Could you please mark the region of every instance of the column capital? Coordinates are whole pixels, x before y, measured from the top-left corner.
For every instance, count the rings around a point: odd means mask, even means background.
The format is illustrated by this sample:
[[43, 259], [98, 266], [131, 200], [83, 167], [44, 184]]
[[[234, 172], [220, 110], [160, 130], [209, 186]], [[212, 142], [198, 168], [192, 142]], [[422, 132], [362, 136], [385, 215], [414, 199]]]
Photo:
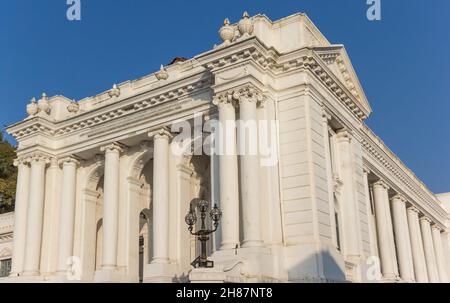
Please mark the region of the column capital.
[[106, 153], [111, 152], [117, 152], [121, 153], [121, 152], [125, 151], [126, 147], [126, 146], [118, 142], [116, 142], [100, 147], [100, 149], [101, 151]]
[[439, 233], [444, 230], [439, 226], [436, 224], [434, 224], [430, 227], [433, 229], [439, 231]]
[[78, 157], [72, 156], [67, 156], [69, 157], [65, 157], [58, 160], [58, 164], [63, 166], [67, 164], [75, 165], [76, 167], [80, 165], [81, 161]]
[[405, 204], [407, 201], [407, 199], [401, 194], [397, 194], [395, 195], [391, 198], [391, 202], [400, 202]]
[[381, 179], [373, 183], [372, 184], [371, 186], [375, 188], [376, 187], [381, 187], [385, 189], [386, 190], [390, 189], [390, 188], [384, 180]]
[[407, 208], [408, 211], [418, 213], [416, 214], [420, 214], [420, 210], [414, 206], [411, 206]]
[[26, 165], [30, 164], [31, 159], [27, 157], [19, 157], [15, 159], [14, 160], [13, 164], [16, 168], [17, 167], [20, 165]]
[[170, 131], [167, 127], [163, 127], [159, 129], [148, 133], [148, 137], [155, 139], [166, 138], [169, 140], [170, 139], [173, 137], [171, 132]]
[[51, 163], [51, 159], [52, 157], [44, 153], [39, 152], [35, 152], [28, 155], [25, 161], [30, 162], [28, 163], [38, 162], [42, 162], [47, 165]]
[[430, 225], [432, 222], [432, 220], [425, 216], [422, 216], [419, 220], [422, 222], [428, 222]]

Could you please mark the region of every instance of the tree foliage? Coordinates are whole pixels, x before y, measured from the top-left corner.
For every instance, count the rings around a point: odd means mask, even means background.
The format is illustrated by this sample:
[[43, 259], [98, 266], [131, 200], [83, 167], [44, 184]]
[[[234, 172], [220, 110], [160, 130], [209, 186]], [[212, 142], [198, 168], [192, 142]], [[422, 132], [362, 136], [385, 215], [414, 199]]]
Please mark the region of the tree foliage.
[[0, 130], [0, 213], [10, 212], [14, 210], [14, 205], [16, 188], [17, 170], [13, 163], [16, 156], [16, 152], [14, 147], [7, 141], [3, 139], [3, 134]]

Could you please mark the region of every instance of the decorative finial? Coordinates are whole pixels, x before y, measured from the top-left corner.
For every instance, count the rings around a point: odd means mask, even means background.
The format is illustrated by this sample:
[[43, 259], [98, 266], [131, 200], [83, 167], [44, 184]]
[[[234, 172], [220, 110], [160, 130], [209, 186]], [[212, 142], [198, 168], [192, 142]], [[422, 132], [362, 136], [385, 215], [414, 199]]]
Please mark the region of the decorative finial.
[[73, 113], [77, 113], [79, 110], [79, 106], [78, 102], [77, 102], [73, 99], [67, 107], [68, 112]]
[[39, 110], [38, 107], [37, 103], [35, 98], [33, 97], [30, 102], [31, 103], [27, 105], [26, 109], [29, 116], [33, 116], [37, 114]]
[[238, 29], [241, 35], [241, 36], [246, 37], [252, 35], [254, 28], [253, 21], [249, 16], [249, 14], [245, 11], [242, 18], [239, 22], [238, 25]]
[[160, 69], [155, 75], [158, 80], [167, 80], [169, 78], [169, 74], [168, 73], [165, 69], [163, 65], [162, 66], [161, 64]]
[[235, 36], [235, 28], [229, 24], [231, 23], [227, 17], [224, 21], [224, 25], [220, 28], [219, 33], [220, 36], [222, 40], [225, 44], [227, 44], [231, 43]]
[[47, 94], [45, 92], [43, 93], [41, 98], [38, 102], [38, 107], [41, 112], [48, 114], [50, 113], [50, 108], [51, 110], [50, 104], [48, 100]]
[[120, 90], [116, 84], [114, 84], [112, 88], [108, 93], [108, 94], [111, 98], [114, 97], [119, 97], [121, 92], [120, 91]]

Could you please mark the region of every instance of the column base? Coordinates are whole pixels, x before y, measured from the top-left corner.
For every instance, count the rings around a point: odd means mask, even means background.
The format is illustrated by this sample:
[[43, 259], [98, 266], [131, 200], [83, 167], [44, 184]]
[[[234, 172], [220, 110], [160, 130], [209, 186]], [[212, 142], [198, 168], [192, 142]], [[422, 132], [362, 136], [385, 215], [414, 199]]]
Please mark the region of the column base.
[[123, 282], [125, 278], [125, 277], [124, 273], [116, 269], [103, 268], [95, 272], [94, 278], [94, 282], [97, 283], [112, 283]]
[[175, 278], [176, 270], [176, 265], [168, 263], [150, 263], [145, 266], [144, 272], [143, 283], [171, 283], [175, 281], [176, 277]]
[[212, 268], [204, 268], [192, 269], [189, 274], [189, 281], [192, 283], [224, 283], [226, 279], [226, 276], [222, 269], [218, 268], [219, 267], [216, 267]]

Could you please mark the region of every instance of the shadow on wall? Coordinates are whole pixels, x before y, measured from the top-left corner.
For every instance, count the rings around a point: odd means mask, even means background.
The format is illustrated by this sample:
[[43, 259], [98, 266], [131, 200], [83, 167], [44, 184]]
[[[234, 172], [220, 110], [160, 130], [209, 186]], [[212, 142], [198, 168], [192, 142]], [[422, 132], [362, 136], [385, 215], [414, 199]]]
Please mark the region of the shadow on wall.
[[341, 258], [336, 254], [334, 257], [329, 251], [323, 250], [318, 253], [310, 254], [300, 261], [301, 262], [291, 264], [290, 268], [288, 272], [289, 281], [293, 282], [316, 283], [344, 283], [348, 282], [344, 271], [345, 265]]

